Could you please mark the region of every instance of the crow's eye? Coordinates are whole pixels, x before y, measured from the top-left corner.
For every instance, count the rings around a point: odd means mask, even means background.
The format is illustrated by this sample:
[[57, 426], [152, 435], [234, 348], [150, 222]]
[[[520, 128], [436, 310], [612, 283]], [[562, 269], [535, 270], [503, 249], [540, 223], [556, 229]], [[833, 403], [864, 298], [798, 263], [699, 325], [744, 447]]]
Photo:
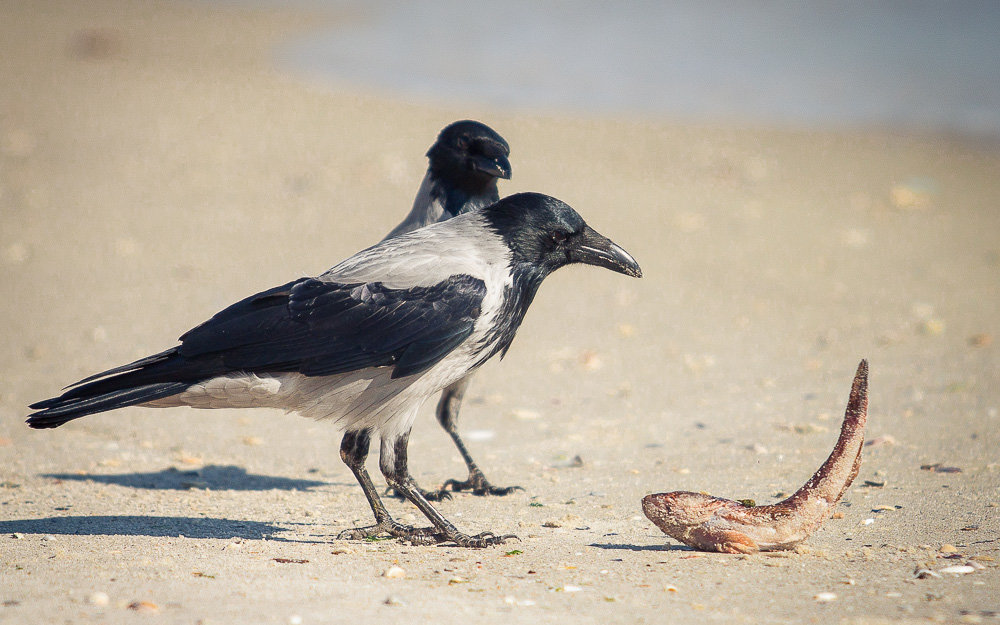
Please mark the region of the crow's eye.
[[468, 138], [464, 136], [461, 136], [457, 138], [456, 144], [458, 149], [463, 151], [468, 150], [469, 146], [470, 146], [470, 142]]
[[559, 231], [553, 232], [550, 236], [551, 241], [555, 244], [560, 244], [567, 240], [568, 236], [566, 233]]

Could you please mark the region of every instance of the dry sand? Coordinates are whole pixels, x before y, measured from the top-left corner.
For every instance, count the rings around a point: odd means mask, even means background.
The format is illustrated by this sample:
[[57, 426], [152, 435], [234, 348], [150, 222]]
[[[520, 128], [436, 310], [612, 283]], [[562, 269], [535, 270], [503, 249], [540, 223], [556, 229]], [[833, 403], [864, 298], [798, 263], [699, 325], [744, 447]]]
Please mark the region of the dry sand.
[[[324, 90], [273, 70], [267, 56], [276, 41], [324, 22], [316, 16], [160, 2], [4, 2], [0, 6], [0, 447], [0, 617], [3, 623], [579, 622], [997, 622], [1000, 554], [1000, 374], [995, 337], [1000, 331], [1000, 158], [997, 151], [947, 138], [757, 129], [434, 107], [369, 93]], [[517, 532], [522, 541], [485, 550], [337, 541], [337, 532], [370, 519], [363, 496], [337, 455], [339, 435], [328, 425], [270, 411], [125, 410], [86, 418], [54, 431], [30, 431], [23, 423], [27, 405], [86, 375], [172, 345], [178, 334], [244, 295], [327, 267], [381, 237], [407, 211], [425, 166], [423, 153], [443, 124], [465, 116], [485, 120], [510, 140], [515, 174], [502, 191], [539, 190], [563, 199], [639, 258], [646, 276], [639, 281], [591, 268], [567, 268], [546, 281], [505, 361], [489, 363], [473, 383], [461, 423], [475, 454], [494, 483], [524, 485], [525, 491], [501, 499], [459, 495], [439, 508], [465, 531]], [[859, 478], [832, 519], [797, 553], [740, 557], [694, 552], [666, 538], [640, 514], [639, 499], [649, 492], [684, 489], [767, 502], [801, 484], [825, 458], [835, 440], [854, 369], [862, 356], [872, 361], [869, 437]], [[426, 486], [464, 475], [464, 466], [426, 407], [413, 434], [410, 457], [415, 477]], [[915, 570], [968, 564], [974, 572], [916, 579]], [[391, 504], [402, 520], [418, 521], [410, 506]], [[938, 463], [962, 472], [920, 470]]]

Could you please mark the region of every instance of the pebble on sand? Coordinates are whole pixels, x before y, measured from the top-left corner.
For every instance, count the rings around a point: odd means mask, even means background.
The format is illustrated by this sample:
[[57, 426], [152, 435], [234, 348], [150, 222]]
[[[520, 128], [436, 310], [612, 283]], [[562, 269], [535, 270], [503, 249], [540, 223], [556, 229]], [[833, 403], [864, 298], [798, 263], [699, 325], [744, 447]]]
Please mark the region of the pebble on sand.
[[91, 605], [100, 606], [105, 606], [109, 604], [110, 600], [109, 595], [104, 592], [98, 591], [93, 593], [88, 597], [88, 601]]
[[16, 242], [9, 245], [4, 251], [3, 257], [7, 264], [14, 265], [22, 264], [28, 260], [30, 254], [28, 246], [23, 243]]

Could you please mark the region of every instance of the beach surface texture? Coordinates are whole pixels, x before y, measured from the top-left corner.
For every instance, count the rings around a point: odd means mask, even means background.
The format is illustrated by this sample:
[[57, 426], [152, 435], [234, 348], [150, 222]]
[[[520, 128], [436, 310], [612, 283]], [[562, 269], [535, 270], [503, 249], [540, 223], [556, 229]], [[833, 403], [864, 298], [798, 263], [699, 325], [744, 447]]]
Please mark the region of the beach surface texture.
[[[279, 70], [270, 57], [275, 45], [345, 16], [223, 5], [109, 1], [2, 2], [0, 37], [0, 623], [511, 623], [610, 623], [995, 622], [1000, 608], [1000, 358], [1000, 150], [979, 141], [877, 130], [825, 131], [489, 109], [472, 105], [419, 103], [364, 89], [333, 89]], [[493, 482], [525, 487], [503, 498], [457, 494], [439, 508], [465, 530], [516, 533], [521, 542], [481, 550], [335, 539], [342, 530], [372, 521], [362, 493], [339, 457], [340, 434], [328, 424], [270, 410], [127, 409], [88, 417], [47, 432], [27, 428], [27, 406], [90, 374], [171, 347], [180, 334], [244, 296], [325, 269], [382, 238], [408, 211], [426, 167], [425, 153], [442, 126], [466, 117], [486, 122], [510, 142], [513, 177], [500, 192], [540, 191], [570, 203], [591, 225], [633, 253], [645, 272], [639, 281], [579, 266], [559, 271], [541, 289], [505, 360], [484, 365], [466, 396], [460, 426], [477, 461]], [[871, 362], [871, 398], [863, 466], [830, 520], [795, 551], [735, 556], [698, 552], [667, 539], [642, 513], [639, 501], [650, 493], [677, 490], [723, 493], [770, 505], [786, 497], [832, 448], [840, 427], [845, 384], [862, 356]], [[413, 429], [408, 459], [416, 481], [428, 488], [465, 473], [465, 465], [427, 403]], [[412, 506], [392, 500], [391, 511], [401, 522], [421, 522]]]

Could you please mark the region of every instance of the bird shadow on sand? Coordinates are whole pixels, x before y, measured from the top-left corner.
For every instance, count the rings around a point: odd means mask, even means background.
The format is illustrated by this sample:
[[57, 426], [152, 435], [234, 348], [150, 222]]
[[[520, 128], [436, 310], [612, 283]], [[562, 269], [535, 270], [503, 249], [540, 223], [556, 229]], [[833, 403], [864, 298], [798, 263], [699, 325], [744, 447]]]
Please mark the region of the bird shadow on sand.
[[69, 516], [0, 521], [0, 534], [90, 535], [167, 537], [181, 537], [201, 539], [211, 539], [284, 540], [277, 534], [290, 530], [274, 525], [253, 521], [212, 518], [114, 515], [98, 516]]
[[251, 491], [277, 490], [302, 491], [329, 484], [322, 481], [271, 476], [248, 473], [243, 467], [209, 465], [196, 470], [183, 471], [173, 467], [156, 472], [140, 473], [109, 474], [73, 473], [45, 474], [41, 477], [70, 481], [86, 481], [134, 488], [164, 490], [180, 490], [197, 489]]
[[647, 545], [637, 545], [625, 544], [605, 543], [601, 544], [597, 543], [590, 543], [589, 547], [607, 550], [614, 550], [640, 552], [648, 551], [657, 552], [670, 552], [674, 551], [681, 552], [685, 551], [694, 552], [695, 550], [688, 546], [677, 544]]

